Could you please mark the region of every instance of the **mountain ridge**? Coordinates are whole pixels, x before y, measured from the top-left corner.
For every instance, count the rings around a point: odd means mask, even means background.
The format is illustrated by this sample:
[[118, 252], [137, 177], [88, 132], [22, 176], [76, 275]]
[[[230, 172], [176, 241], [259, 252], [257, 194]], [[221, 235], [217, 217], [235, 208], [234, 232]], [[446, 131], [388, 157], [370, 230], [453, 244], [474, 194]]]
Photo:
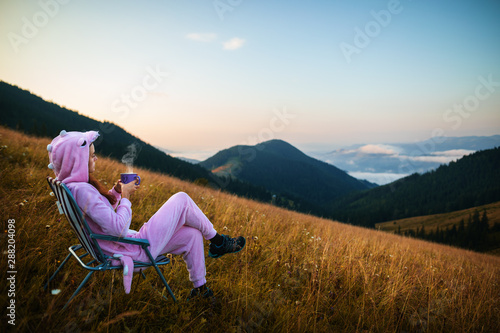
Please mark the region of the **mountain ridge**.
[[216, 174], [231, 177], [257, 185], [262, 186], [275, 193], [295, 196], [311, 203], [322, 205], [330, 203], [337, 198], [352, 191], [366, 189], [376, 186], [350, 176], [334, 166], [310, 157], [292, 145], [282, 140], [274, 139], [253, 146], [245, 145], [237, 145], [222, 150], [199, 164]]

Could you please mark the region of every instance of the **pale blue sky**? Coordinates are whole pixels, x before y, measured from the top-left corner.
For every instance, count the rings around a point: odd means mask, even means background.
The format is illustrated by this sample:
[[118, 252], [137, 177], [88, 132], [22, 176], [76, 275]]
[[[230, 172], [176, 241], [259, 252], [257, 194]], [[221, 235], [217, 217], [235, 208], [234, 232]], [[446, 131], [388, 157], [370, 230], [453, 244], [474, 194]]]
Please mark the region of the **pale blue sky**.
[[[113, 121], [151, 144], [179, 151], [194, 150], [214, 151], [235, 145], [273, 137], [283, 139], [299, 147], [334, 147], [357, 143], [405, 142], [430, 138], [435, 130], [449, 136], [499, 134], [500, 125], [500, 3], [496, 1], [347, 1], [224, 0], [170, 1], [25, 1], [3, 0], [1, 4], [0, 79], [96, 119]], [[469, 111], [447, 111], [455, 105], [469, 102]], [[346, 56], [341, 47], [348, 44], [358, 52]], [[283, 121], [276, 114], [284, 112], [290, 116]], [[156, 70], [156, 80], [150, 75]]]

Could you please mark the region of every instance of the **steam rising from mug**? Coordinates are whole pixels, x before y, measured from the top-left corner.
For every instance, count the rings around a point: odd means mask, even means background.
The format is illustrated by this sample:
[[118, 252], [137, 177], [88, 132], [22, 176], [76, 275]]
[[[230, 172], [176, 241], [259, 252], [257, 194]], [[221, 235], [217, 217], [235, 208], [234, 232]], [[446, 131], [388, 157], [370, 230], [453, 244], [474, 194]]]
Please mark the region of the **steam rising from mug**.
[[133, 164], [138, 155], [140, 151], [140, 145], [136, 143], [131, 143], [127, 148], [127, 153], [123, 156], [121, 161], [127, 166], [127, 173], [133, 173]]

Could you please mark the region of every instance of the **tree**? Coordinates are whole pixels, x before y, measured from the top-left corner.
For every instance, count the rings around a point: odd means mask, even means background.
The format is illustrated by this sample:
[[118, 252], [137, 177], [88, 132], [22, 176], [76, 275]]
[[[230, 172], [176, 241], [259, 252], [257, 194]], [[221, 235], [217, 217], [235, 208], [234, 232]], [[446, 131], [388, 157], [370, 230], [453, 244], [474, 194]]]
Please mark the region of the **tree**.
[[483, 210], [483, 214], [481, 220], [481, 230], [488, 231], [489, 227], [489, 220], [487, 216], [486, 210]]
[[465, 230], [465, 222], [463, 218], [462, 218], [459, 224], [458, 232], [461, 233], [463, 233]]
[[423, 224], [420, 230], [419, 229], [418, 237], [422, 239], [425, 239], [426, 238], [426, 234], [425, 229]]

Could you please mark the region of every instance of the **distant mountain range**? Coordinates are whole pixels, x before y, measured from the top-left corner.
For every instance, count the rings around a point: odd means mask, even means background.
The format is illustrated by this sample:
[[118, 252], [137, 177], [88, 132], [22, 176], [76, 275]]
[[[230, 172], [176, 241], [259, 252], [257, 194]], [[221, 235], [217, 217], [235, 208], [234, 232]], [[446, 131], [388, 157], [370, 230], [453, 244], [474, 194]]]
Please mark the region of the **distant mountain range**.
[[352, 193], [336, 201], [332, 208], [334, 217], [342, 221], [373, 227], [376, 223], [416, 216], [444, 213], [465, 209], [500, 201], [500, 147], [492, 149], [480, 151], [463, 157], [457, 161], [442, 165], [436, 169], [423, 174], [416, 173], [389, 184], [366, 191]]
[[370, 144], [359, 144], [327, 152], [311, 152], [309, 155], [336, 166], [357, 178], [364, 178], [381, 185], [388, 183], [416, 172], [423, 173], [435, 169], [441, 165], [451, 162], [476, 151], [494, 148], [500, 146], [500, 135], [488, 136], [448, 137], [436, 137], [428, 140], [412, 143]]
[[[408, 176], [387, 185], [378, 187], [374, 184], [351, 177], [345, 172], [329, 164], [310, 157], [291, 145], [281, 140], [272, 140], [253, 146], [235, 146], [221, 151], [199, 164], [218, 175], [238, 179], [252, 184], [264, 187], [273, 193], [278, 193], [292, 197], [299, 198], [301, 202], [317, 205], [320, 212], [326, 216], [344, 222], [371, 227], [380, 222], [422, 215], [443, 213], [500, 201], [500, 147], [471, 153], [451, 162], [442, 164], [436, 169], [420, 174], [415, 172]], [[453, 148], [457, 145], [477, 149], [483, 145], [468, 145], [450, 139], [448, 146], [441, 149]], [[487, 140], [478, 139], [476, 141], [488, 146]], [[465, 142], [471, 143], [474, 139], [469, 137]], [[415, 148], [410, 146], [406, 149]]]
[[[281, 192], [279, 187], [269, 186], [270, 182], [260, 182], [255, 178], [234, 177], [225, 177], [224, 173], [212, 173], [201, 165], [189, 163], [180, 159], [172, 157], [168, 153], [146, 143], [112, 123], [98, 121], [45, 100], [31, 93], [16, 86], [0, 81], [0, 124], [33, 135], [52, 138], [58, 135], [61, 130], [77, 131], [97, 130], [102, 134], [96, 144], [96, 149], [99, 154], [119, 160], [128, 152], [127, 148], [133, 143], [137, 148], [138, 153], [133, 163], [134, 166], [141, 167], [171, 175], [178, 178], [193, 181], [239, 195], [265, 202], [273, 202], [277, 205], [318, 215], [325, 215], [322, 204], [333, 198], [349, 192], [349, 190], [368, 188], [370, 185], [346, 175], [346, 179], [339, 178], [339, 184], [331, 184], [325, 188], [323, 183], [332, 181], [327, 175], [325, 179], [317, 176], [306, 179], [314, 174], [308, 170], [306, 165], [301, 166], [303, 175], [301, 179], [282, 177], [275, 180], [273, 184], [281, 182], [293, 190]], [[300, 183], [309, 185], [310, 191], [317, 192], [314, 196], [318, 203], [312, 203], [308, 200], [302, 200], [302, 194], [292, 185], [296, 180]], [[345, 174], [324, 162], [315, 162], [322, 165], [319, 169], [337, 170], [338, 173]], [[311, 159], [286, 143], [288, 151], [294, 151], [301, 158]], [[331, 188], [335, 190], [333, 196], [327, 189]], [[262, 156], [267, 156], [265, 151]], [[257, 159], [254, 164], [261, 160]]]
[[201, 161], [197, 160], [188, 158], [181, 156], [176, 156], [178, 153], [174, 151], [164, 148], [157, 146], [156, 147], [157, 149], [163, 152], [180, 160], [188, 162], [192, 164], [197, 164]]
[[[95, 145], [99, 154], [121, 160], [130, 144], [136, 144], [140, 151], [134, 165], [214, 187], [232, 193], [292, 209], [336, 219], [340, 221], [372, 227], [375, 223], [415, 216], [443, 213], [500, 201], [500, 148], [491, 149], [473, 152], [498, 143], [499, 136], [486, 137], [448, 138], [412, 144], [386, 145], [363, 145], [335, 152], [339, 165], [362, 165], [370, 160], [373, 171], [380, 171], [375, 161], [381, 165], [392, 161], [398, 169], [389, 169], [393, 171], [405, 170], [411, 175], [384, 186], [377, 187], [372, 183], [355, 178], [335, 166], [308, 156], [293, 146], [281, 140], [272, 140], [253, 146], [235, 146], [224, 150], [196, 165], [175, 158], [144, 142], [117, 126], [108, 122], [100, 122], [46, 101], [27, 91], [0, 81], [0, 124], [26, 133], [54, 138], [62, 129], [83, 131], [90, 130], [99, 130], [102, 135]], [[437, 169], [421, 174], [415, 173], [422, 171], [416, 162], [436, 163]], [[450, 162], [450, 158], [458, 160]]]
[[[305, 154], [335, 166], [352, 176], [359, 179], [365, 179], [373, 183], [384, 185], [405, 177], [413, 173], [424, 173], [462, 157], [480, 150], [490, 149], [500, 146], [500, 134], [491, 136], [440, 137], [412, 143], [392, 143], [386, 144], [374, 143], [353, 145], [333, 150], [319, 150], [313, 146], [302, 149]], [[192, 151], [188, 152], [171, 152], [166, 149], [158, 148], [180, 159], [196, 164], [207, 158], [207, 152]], [[191, 156], [196, 158], [187, 158], [182, 156]]]
[[281, 140], [271, 140], [253, 146], [239, 145], [221, 151], [199, 164], [219, 176], [232, 177], [255, 185], [262, 186], [274, 193], [296, 197], [316, 205], [323, 206], [330, 204], [336, 199], [348, 193], [358, 190], [363, 190], [375, 187], [376, 185], [365, 181], [359, 180], [332, 165], [310, 157], [291, 145]]

